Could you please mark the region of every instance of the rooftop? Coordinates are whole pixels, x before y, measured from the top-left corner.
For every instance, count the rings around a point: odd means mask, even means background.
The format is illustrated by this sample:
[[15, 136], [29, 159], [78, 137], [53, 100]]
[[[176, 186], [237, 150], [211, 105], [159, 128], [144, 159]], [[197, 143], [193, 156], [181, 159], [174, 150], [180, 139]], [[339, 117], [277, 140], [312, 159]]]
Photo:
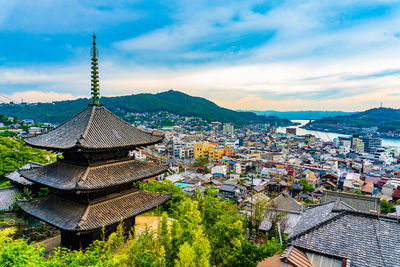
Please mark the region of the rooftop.
[[0, 210], [8, 210], [15, 200], [15, 198], [19, 192], [18, 189], [12, 186], [10, 187], [8, 187], [0, 188]]
[[134, 191], [129, 193], [121, 195], [117, 194], [115, 197], [99, 202], [86, 205], [74, 202], [56, 195], [52, 195], [28, 201], [17, 201], [20, 208], [29, 214], [54, 226], [63, 230], [76, 231], [84, 231], [98, 229], [104, 226], [108, 226], [118, 222], [122, 219], [126, 219], [138, 215], [164, 203], [171, 198], [171, 194], [154, 193], [139, 191]]
[[317, 224], [312, 225], [309, 229], [289, 238], [288, 243], [296, 247], [320, 254], [337, 257], [350, 260], [352, 266], [369, 266], [373, 267], [390, 266], [400, 266], [400, 247], [398, 246], [400, 234], [400, 226], [399, 222], [390, 218], [380, 215], [380, 216], [364, 212], [352, 211], [348, 210], [340, 213], [336, 216]]
[[61, 162], [60, 161], [52, 164], [46, 165], [42, 167], [19, 171], [22, 176], [31, 181], [61, 190], [90, 190], [106, 188], [110, 186], [127, 183], [155, 176], [167, 171], [168, 167], [164, 165], [159, 165], [133, 160], [128, 160], [105, 164], [98, 166], [83, 166]]
[[138, 129], [127, 122], [121, 119], [102, 106], [89, 106], [72, 118], [52, 130], [42, 134], [32, 137], [25, 138], [24, 141], [31, 146], [44, 149], [63, 150], [83, 149], [84, 150], [108, 150], [118, 148], [133, 148], [139, 146], [143, 146], [155, 144], [162, 141], [163, 136], [156, 136]]

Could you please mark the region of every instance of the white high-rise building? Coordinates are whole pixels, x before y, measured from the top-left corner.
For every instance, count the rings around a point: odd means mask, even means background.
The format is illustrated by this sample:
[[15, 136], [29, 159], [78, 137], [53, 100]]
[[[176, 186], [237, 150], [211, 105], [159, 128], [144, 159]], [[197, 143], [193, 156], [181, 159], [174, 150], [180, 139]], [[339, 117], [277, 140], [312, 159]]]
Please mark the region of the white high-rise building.
[[232, 124], [228, 123], [224, 123], [223, 128], [223, 135], [228, 136], [233, 136], [234, 134], [234, 126]]

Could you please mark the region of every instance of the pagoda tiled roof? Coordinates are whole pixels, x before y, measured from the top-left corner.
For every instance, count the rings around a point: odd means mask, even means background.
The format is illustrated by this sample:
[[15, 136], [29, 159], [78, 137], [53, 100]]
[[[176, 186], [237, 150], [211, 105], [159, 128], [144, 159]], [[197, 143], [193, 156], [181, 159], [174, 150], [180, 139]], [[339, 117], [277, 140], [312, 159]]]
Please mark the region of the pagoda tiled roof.
[[29, 186], [33, 185], [33, 183], [25, 178], [20, 175], [22, 174], [18, 173], [22, 170], [26, 170], [35, 168], [39, 168], [43, 166], [43, 164], [35, 162], [29, 161], [28, 163], [17, 170], [13, 172], [6, 174], [5, 177], [14, 182], [21, 185]]
[[168, 169], [168, 166], [134, 160], [127, 160], [104, 164], [97, 166], [82, 166], [59, 161], [39, 168], [19, 171], [22, 176], [30, 181], [61, 190], [94, 190], [103, 189], [111, 186], [123, 184], [140, 180], [158, 175], [164, 172]]
[[31, 215], [56, 227], [66, 231], [86, 231], [99, 229], [103, 226], [108, 226], [119, 222], [119, 221], [131, 218], [154, 208], [164, 203], [170, 199], [172, 194], [156, 193], [138, 191], [135, 191], [92, 204], [82, 204], [69, 200], [57, 195], [52, 195], [27, 201], [18, 201], [19, 207], [26, 212]]
[[106, 150], [120, 148], [129, 148], [150, 145], [161, 142], [164, 136], [157, 136], [147, 132], [138, 129], [127, 122], [121, 119], [105, 108], [101, 106], [89, 106], [75, 116], [64, 123], [49, 131], [33, 137], [29, 137], [24, 139], [26, 143], [34, 147], [46, 149], [61, 150], [81, 149], [86, 150]]

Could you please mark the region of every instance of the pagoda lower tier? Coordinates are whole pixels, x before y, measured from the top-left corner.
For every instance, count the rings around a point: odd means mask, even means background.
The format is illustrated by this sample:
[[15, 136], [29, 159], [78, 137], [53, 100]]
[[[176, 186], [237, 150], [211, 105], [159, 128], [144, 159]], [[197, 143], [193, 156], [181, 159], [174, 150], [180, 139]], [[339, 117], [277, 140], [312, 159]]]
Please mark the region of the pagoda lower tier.
[[131, 159], [127, 159], [117, 161], [104, 163], [99, 163], [93, 166], [84, 166], [60, 161], [38, 168], [18, 171], [22, 176], [32, 182], [60, 190], [67, 191], [78, 191], [82, 192], [104, 190], [110, 187], [130, 183], [159, 175], [168, 170], [168, 166], [144, 162]]
[[19, 207], [28, 214], [60, 229], [61, 233], [61, 242], [64, 246], [75, 249], [84, 248], [90, 245], [96, 239], [101, 239], [103, 225], [107, 234], [114, 231], [122, 219], [126, 230], [131, 230], [135, 223], [135, 217], [140, 214], [150, 210], [164, 203], [170, 199], [173, 194], [153, 193], [140, 191], [136, 189], [132, 189], [127, 191], [109, 195], [86, 204], [79, 203], [55, 194], [45, 197], [33, 199], [29, 201], [18, 201]]

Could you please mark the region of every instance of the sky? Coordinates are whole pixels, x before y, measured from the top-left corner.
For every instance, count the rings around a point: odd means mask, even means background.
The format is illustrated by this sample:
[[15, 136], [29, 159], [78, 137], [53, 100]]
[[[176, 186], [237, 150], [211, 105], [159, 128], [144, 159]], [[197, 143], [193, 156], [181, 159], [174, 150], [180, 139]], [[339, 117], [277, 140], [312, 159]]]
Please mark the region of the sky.
[[99, 51], [100, 91], [102, 96], [112, 96], [142, 93], [156, 93], [171, 89], [206, 98], [226, 108], [248, 110], [330, 110], [359, 111], [380, 106], [400, 108], [400, 1], [379, 0], [345, 1], [316, 0], [288, 1], [226, 1], [220, 0], [206, 1], [130, 1], [38, 0], [32, 1], [12, 0], [0, 0], [0, 103], [9, 101], [6, 97], [19, 101], [34, 102], [46, 102], [90, 96], [90, 52], [93, 31], [96, 32]]

